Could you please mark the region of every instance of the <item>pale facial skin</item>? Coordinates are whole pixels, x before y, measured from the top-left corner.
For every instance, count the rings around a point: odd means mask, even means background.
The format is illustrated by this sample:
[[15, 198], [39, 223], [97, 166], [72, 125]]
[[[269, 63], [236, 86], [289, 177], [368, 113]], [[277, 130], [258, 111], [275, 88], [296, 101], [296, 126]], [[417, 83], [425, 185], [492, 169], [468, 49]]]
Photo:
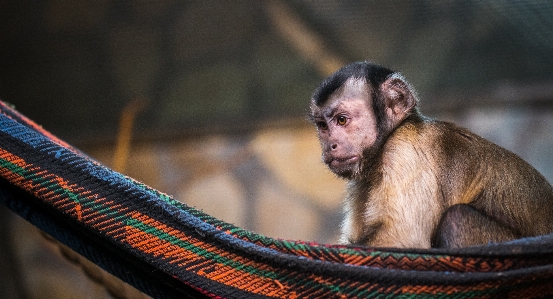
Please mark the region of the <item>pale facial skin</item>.
[[376, 120], [370, 99], [370, 89], [364, 81], [351, 78], [339, 89], [332, 94], [322, 107], [312, 105], [311, 110], [313, 118], [318, 130], [318, 135], [322, 149], [322, 159], [334, 173], [343, 178], [351, 178], [359, 174], [364, 149], [370, 148], [376, 142], [378, 134]]

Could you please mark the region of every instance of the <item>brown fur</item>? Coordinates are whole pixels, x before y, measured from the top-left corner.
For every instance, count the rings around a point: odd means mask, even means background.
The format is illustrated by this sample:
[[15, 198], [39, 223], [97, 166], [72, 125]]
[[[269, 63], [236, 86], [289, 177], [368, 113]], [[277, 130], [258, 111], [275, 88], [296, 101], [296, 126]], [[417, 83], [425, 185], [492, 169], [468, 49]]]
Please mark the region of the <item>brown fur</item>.
[[317, 125], [323, 152], [323, 159], [336, 174], [349, 180], [345, 207], [346, 217], [343, 224], [342, 242], [383, 247], [458, 247], [504, 241], [520, 237], [541, 235], [553, 232], [553, 188], [533, 167], [514, 154], [454, 124], [426, 119], [417, 111], [417, 98], [409, 85], [401, 76], [393, 75], [375, 88], [363, 80], [350, 78], [320, 106], [312, 102], [312, 119]]
[[[348, 218], [345, 223], [343, 241], [374, 246], [429, 248], [442, 216], [447, 209], [457, 204], [468, 204], [509, 228], [501, 234], [487, 235], [483, 232], [466, 232], [467, 236], [457, 236], [464, 239], [458, 246], [463, 246], [502, 241], [515, 237], [546, 234], [553, 231], [553, 189], [539, 173], [516, 155], [468, 131], [449, 123], [424, 120], [417, 116], [411, 116], [387, 140], [382, 150], [380, 163], [361, 177], [349, 182]], [[365, 178], [369, 176], [373, 177], [369, 183]], [[376, 180], [378, 184], [370, 184]]]

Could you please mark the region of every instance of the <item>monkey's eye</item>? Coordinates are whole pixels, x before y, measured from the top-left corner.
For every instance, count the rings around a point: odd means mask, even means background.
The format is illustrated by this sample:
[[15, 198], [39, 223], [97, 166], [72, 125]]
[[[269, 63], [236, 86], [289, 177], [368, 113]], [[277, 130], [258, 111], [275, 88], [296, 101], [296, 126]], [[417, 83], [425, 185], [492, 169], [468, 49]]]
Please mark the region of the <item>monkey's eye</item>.
[[323, 121], [320, 121], [316, 123], [316, 125], [320, 130], [324, 130], [328, 129], [328, 127], [327, 123]]
[[337, 124], [341, 126], [345, 125], [347, 122], [347, 118], [344, 116], [338, 116], [336, 119]]

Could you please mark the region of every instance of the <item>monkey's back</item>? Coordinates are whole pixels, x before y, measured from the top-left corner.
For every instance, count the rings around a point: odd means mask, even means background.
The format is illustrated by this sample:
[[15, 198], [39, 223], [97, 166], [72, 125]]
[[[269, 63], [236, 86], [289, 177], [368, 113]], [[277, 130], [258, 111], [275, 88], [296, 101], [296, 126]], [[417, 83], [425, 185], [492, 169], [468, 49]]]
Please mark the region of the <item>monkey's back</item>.
[[446, 205], [461, 203], [469, 204], [519, 231], [522, 236], [531, 236], [545, 234], [553, 232], [553, 188], [541, 174], [528, 163], [515, 154], [465, 129], [451, 123], [426, 120], [416, 125], [421, 136], [431, 139], [429, 151], [434, 155], [434, 160], [441, 164], [436, 174], [440, 184]]

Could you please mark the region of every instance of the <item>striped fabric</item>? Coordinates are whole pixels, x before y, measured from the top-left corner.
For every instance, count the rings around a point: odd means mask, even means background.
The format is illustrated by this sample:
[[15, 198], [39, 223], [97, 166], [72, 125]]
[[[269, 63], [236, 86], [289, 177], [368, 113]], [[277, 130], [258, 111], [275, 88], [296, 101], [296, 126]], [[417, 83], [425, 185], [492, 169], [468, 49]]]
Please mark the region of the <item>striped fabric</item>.
[[105, 167], [49, 133], [0, 101], [0, 201], [21, 216], [88, 259], [154, 298], [265, 298], [388, 298], [392, 297], [411, 298], [543, 298], [553, 295], [553, 235], [523, 239], [508, 243], [453, 250], [421, 250], [372, 248], [329, 245], [273, 239], [244, 230], [193, 209], [154, 189]]

